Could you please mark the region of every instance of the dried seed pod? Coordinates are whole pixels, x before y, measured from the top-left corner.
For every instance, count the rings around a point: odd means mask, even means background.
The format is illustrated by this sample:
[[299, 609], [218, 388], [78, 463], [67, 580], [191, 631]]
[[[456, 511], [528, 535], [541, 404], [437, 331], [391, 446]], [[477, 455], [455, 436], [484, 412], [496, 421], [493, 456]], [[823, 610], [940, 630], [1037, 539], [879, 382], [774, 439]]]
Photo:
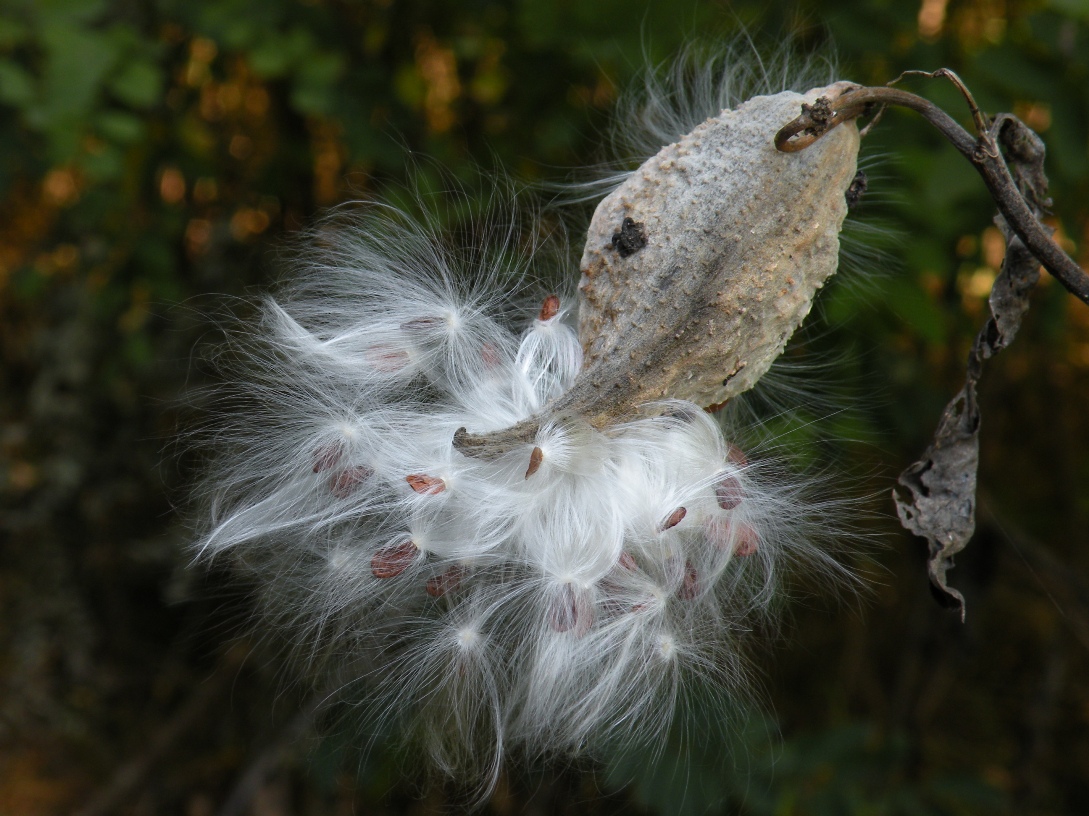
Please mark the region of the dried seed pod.
[[371, 571], [375, 578], [386, 579], [397, 577], [411, 566], [419, 551], [414, 542], [410, 539], [399, 543], [385, 546], [376, 552], [371, 561]]
[[423, 495], [435, 495], [443, 492], [446, 488], [446, 484], [443, 479], [422, 474], [413, 474], [406, 476], [406, 481], [414, 492]]
[[[854, 85], [839, 83], [801, 95], [791, 92], [756, 97], [709, 120], [647, 161], [598, 206], [589, 230], [581, 264], [579, 332], [585, 363], [572, 388], [547, 408], [550, 415], [577, 415], [598, 429], [634, 416], [638, 407], [664, 398], [688, 400], [702, 406], [719, 404], [752, 387], [773, 363], [810, 309], [816, 292], [838, 267], [839, 233], [847, 210], [845, 194], [855, 176], [859, 136], [853, 121], [836, 128], [803, 152], [779, 152], [772, 141], [780, 128], [797, 117], [801, 104], [836, 98]], [[543, 417], [534, 417], [502, 431], [477, 435], [459, 432], [453, 444], [466, 455], [490, 457], [511, 450], [532, 436]]]
[[[685, 399], [704, 406], [721, 402], [751, 387], [781, 353], [787, 340], [809, 311], [816, 292], [838, 267], [839, 233], [846, 211], [845, 192], [854, 178], [859, 135], [851, 125], [821, 155], [801, 164], [789, 160], [773, 143], [777, 125], [792, 120], [802, 103], [841, 93], [845, 85], [836, 85], [802, 95], [787, 93], [755, 98], [702, 124], [678, 142], [661, 150], [597, 207], [581, 263], [579, 328], [588, 376], [639, 403], [662, 397]], [[627, 253], [618, 248], [613, 234], [629, 222], [645, 236], [645, 246], [630, 245]], [[639, 362], [638, 384], [626, 381], [623, 361]]]

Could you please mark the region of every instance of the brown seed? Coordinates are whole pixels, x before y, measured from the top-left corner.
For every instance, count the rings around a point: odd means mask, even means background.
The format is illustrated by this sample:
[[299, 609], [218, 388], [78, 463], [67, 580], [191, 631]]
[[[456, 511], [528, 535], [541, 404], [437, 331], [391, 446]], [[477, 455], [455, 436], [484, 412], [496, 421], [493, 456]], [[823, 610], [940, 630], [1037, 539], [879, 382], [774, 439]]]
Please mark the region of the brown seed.
[[406, 477], [406, 481], [415, 492], [422, 495], [435, 495], [443, 492], [446, 488], [446, 484], [443, 479], [422, 474], [413, 474]]
[[662, 524], [660, 527], [660, 531], [665, 531], [674, 527], [682, 521], [686, 515], [686, 508], [682, 506], [675, 509]]
[[724, 401], [716, 403], [706, 406], [704, 410], [708, 413], [714, 414], [722, 410], [728, 404], [729, 400], [724, 400]]
[[343, 454], [343, 446], [339, 443], [330, 443], [320, 447], [315, 451], [313, 459], [313, 472], [318, 473], [331, 468], [337, 464]]
[[589, 599], [584, 592], [578, 591], [570, 584], [564, 584], [559, 593], [553, 600], [548, 613], [549, 622], [553, 630], [559, 632], [572, 632], [575, 637], [582, 637], [588, 632], [593, 622], [593, 609]]
[[393, 578], [403, 573], [415, 560], [418, 550], [413, 541], [410, 539], [399, 543], [388, 545], [379, 549], [372, 558], [371, 563], [372, 574], [377, 578], [382, 579]]
[[622, 551], [618, 559], [618, 565], [629, 571], [634, 571], [638, 569], [637, 563], [631, 554], [626, 551]]
[[460, 565], [453, 565], [439, 575], [433, 577], [428, 580], [425, 588], [428, 595], [436, 598], [441, 597], [459, 586], [462, 582], [466, 575], [466, 569]]
[[355, 466], [338, 471], [331, 479], [329, 484], [331, 492], [338, 498], [344, 499], [353, 493], [360, 485], [368, 480], [375, 474], [371, 468], [364, 466]]
[[407, 351], [386, 345], [370, 347], [364, 351], [364, 355], [368, 362], [376, 369], [384, 373], [397, 373], [409, 365], [410, 359]]
[[534, 447], [531, 454], [528, 468], [525, 475], [525, 479], [527, 479], [538, 471], [543, 459], [543, 450], [539, 447]]
[[493, 370], [499, 366], [501, 359], [498, 349], [491, 343], [486, 343], [482, 344], [480, 352], [483, 363], [488, 370]]
[[678, 590], [678, 596], [683, 600], [690, 601], [695, 599], [700, 594], [700, 585], [698, 573], [694, 566], [690, 561], [686, 561], [685, 566], [685, 574], [681, 585]]
[[734, 540], [734, 522], [725, 517], [713, 517], [704, 524], [704, 531], [707, 542], [720, 551], [725, 551], [732, 548]]
[[759, 545], [759, 536], [753, 528], [748, 525], [740, 525], [737, 535], [733, 550], [733, 556], [742, 557], [750, 556], [757, 552]]
[[746, 454], [738, 447], [732, 444], [728, 444], [727, 459], [730, 462], [740, 467], [744, 467], [748, 465], [748, 460]]
[[544, 322], [552, 319], [558, 314], [560, 307], [560, 298], [554, 294], [549, 294], [544, 300], [538, 316], [538, 320]]
[[734, 476], [727, 475], [720, 480], [715, 486], [715, 493], [717, 501], [720, 507], [725, 510], [731, 510], [737, 507], [742, 502], [744, 495], [742, 488], [738, 480]]
[[430, 331], [440, 327], [444, 322], [442, 318], [438, 317], [423, 317], [412, 319], [404, 322], [399, 326], [402, 330], [415, 332]]

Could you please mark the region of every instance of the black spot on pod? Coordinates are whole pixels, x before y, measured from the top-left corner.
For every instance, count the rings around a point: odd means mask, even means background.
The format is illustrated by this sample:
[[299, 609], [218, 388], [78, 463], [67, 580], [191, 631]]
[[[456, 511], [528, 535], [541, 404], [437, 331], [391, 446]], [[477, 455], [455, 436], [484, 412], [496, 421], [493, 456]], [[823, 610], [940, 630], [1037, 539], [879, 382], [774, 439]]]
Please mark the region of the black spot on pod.
[[865, 171], [859, 170], [845, 193], [846, 203], [849, 209], [854, 207], [861, 199], [868, 187], [868, 179]]
[[616, 250], [622, 258], [626, 258], [643, 248], [647, 245], [647, 237], [644, 223], [636, 222], [631, 217], [625, 217], [620, 228], [612, 237], [610, 247]]

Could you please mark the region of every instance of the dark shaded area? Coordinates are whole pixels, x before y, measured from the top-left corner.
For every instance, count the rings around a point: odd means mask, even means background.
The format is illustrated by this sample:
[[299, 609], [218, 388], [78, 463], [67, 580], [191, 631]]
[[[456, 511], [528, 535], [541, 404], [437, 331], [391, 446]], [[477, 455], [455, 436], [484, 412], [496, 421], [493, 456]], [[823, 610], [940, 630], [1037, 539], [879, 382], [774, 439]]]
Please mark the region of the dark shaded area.
[[[480, 200], [491, 193], [472, 165], [494, 163], [533, 181], [597, 161], [614, 100], [640, 64], [663, 59], [693, 33], [713, 40], [747, 24], [773, 41], [800, 25], [799, 49], [837, 48], [845, 78], [879, 85], [908, 68], [957, 70], [986, 112], [1013, 111], [1045, 138], [1057, 239], [1086, 268], [1089, 256], [1089, 15], [1072, 2], [769, 3], [631, 3], [222, 0], [210, 3], [12, 0], [0, 12], [0, 813], [315, 814], [448, 812], [466, 803], [465, 791], [427, 782], [414, 755], [391, 749], [287, 670], [274, 637], [249, 628], [253, 592], [225, 572], [189, 570], [188, 489], [208, 452], [187, 440], [205, 415], [217, 316], [237, 312], [276, 275], [279, 249], [325, 208], [356, 196], [442, 189], [444, 167]], [[693, 718], [722, 719], [729, 737], [693, 749], [670, 743], [659, 760], [617, 754], [606, 767], [585, 763], [547, 770], [510, 769], [487, 808], [488, 813], [1075, 813], [1089, 809], [1089, 424], [1089, 311], [1044, 277], [1015, 343], [992, 362], [980, 385], [979, 514], [974, 544], [957, 558], [956, 584], [972, 611], [964, 625], [929, 598], [921, 549], [890, 517], [872, 524], [885, 546], [865, 570], [873, 590], [858, 603], [793, 606], [782, 645], [752, 656], [772, 716], [694, 709]], [[868, 188], [848, 252], [862, 271], [829, 287], [818, 308], [825, 330], [788, 351], [788, 361], [840, 359], [806, 373], [821, 394], [854, 382], [846, 413], [795, 400], [793, 419], [768, 418], [764, 432], [802, 459], [865, 471], [865, 490], [887, 495], [897, 473], [919, 453], [959, 381], [1007, 245], [978, 177], [920, 123], [891, 112], [866, 140]], [[909, 86], [966, 122], [956, 90], [913, 79]]]

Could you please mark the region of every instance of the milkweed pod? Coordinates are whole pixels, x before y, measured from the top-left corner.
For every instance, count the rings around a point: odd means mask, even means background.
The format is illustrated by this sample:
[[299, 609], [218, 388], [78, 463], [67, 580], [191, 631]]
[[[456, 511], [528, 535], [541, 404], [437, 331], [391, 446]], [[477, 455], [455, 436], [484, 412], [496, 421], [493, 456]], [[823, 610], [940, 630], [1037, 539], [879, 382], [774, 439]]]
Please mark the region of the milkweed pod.
[[[598, 206], [590, 227], [581, 264], [579, 335], [586, 356], [581, 378], [597, 382], [595, 390], [634, 405], [661, 398], [689, 400], [703, 406], [720, 403], [752, 387], [771, 364], [810, 309], [816, 292], [837, 269], [840, 231], [847, 209], [845, 194], [855, 175], [859, 136], [853, 123], [835, 129], [810, 148], [821, 152], [780, 153], [772, 143], [777, 130], [799, 114], [802, 104], [838, 95], [851, 85], [839, 83], [802, 94], [788, 92], [754, 98], [713, 118], [648, 160]], [[639, 376], [631, 378], [632, 361], [636, 361]]]

